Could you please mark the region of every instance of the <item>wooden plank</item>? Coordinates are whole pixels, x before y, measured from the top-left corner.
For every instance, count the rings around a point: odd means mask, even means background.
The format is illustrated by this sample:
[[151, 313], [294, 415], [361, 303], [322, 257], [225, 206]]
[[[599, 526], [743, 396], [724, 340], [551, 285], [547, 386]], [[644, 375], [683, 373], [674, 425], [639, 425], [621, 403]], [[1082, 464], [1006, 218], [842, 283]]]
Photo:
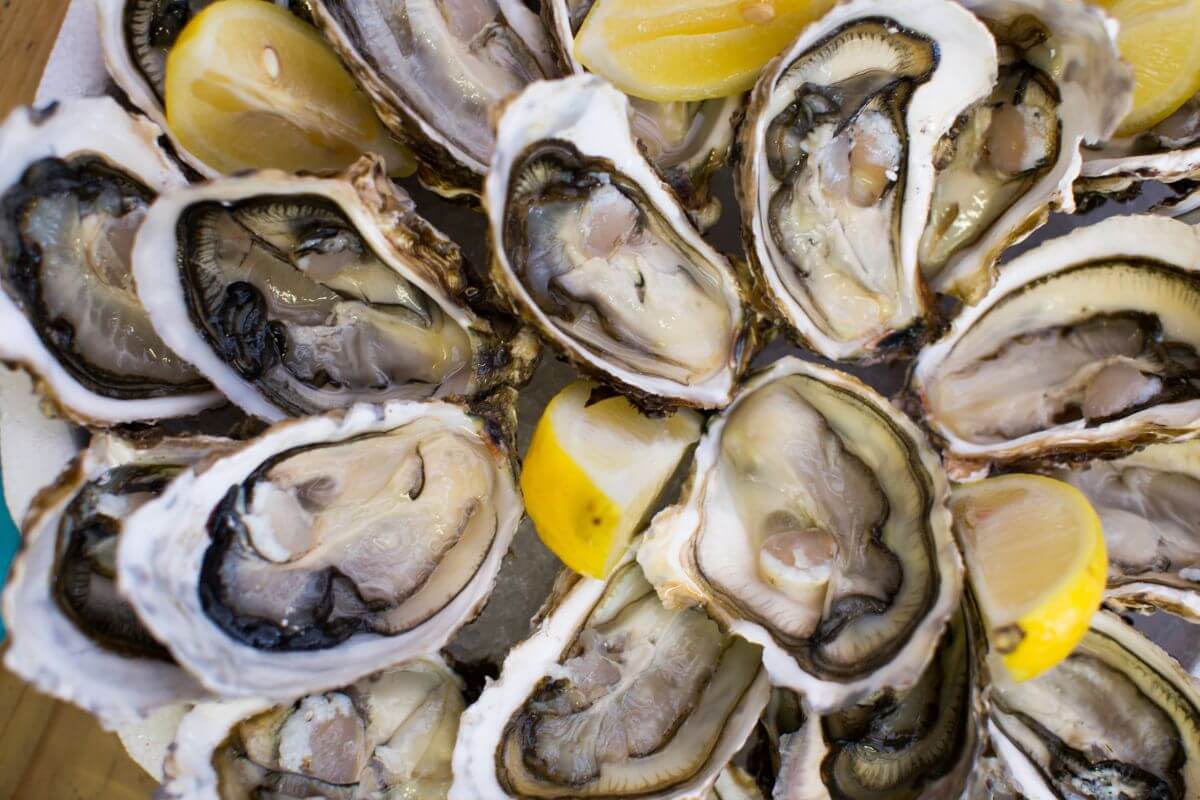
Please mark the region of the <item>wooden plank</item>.
[[0, 118], [5, 117], [12, 108], [32, 101], [46, 60], [49, 55], [67, 8], [68, 0], [0, 0], [0, 52], [4, 66], [0, 71]]

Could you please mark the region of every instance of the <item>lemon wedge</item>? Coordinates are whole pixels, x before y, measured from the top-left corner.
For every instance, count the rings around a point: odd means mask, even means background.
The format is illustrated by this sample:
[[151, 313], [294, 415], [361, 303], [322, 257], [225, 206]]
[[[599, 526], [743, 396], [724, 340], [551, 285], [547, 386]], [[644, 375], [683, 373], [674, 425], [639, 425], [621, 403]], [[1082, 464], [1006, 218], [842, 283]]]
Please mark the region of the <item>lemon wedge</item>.
[[1135, 77], [1133, 107], [1118, 128], [1117, 136], [1134, 136], [1164, 120], [1200, 91], [1200, 47], [1195, 46], [1200, 39], [1200, 0], [1099, 0], [1098, 4], [1119, 22], [1118, 47], [1123, 58], [1132, 65]]
[[602, 578], [620, 558], [689, 447], [698, 440], [701, 426], [699, 414], [685, 409], [665, 418], [646, 418], [624, 397], [616, 396], [588, 404], [595, 385], [582, 380], [568, 385], [550, 401], [538, 422], [525, 457], [520, 480], [526, 508], [543, 543], [570, 568], [589, 577]]
[[627, 94], [657, 101], [690, 101], [734, 95], [749, 89], [766, 63], [792, 41], [804, 27], [824, 14], [835, 0], [597, 0], [575, 38], [574, 56], [591, 71], [603, 76]]
[[222, 0], [207, 7], [187, 24], [167, 57], [165, 91], [168, 127], [184, 148], [214, 170], [224, 173], [260, 168], [276, 168], [292, 171], [329, 171], [345, 168], [368, 150], [384, 156], [392, 175], [409, 175], [416, 169], [411, 155], [388, 136], [369, 103], [336, 56], [315, 29], [279, 6], [259, 0]]
[[988, 629], [989, 641], [1014, 680], [1029, 680], [1064, 659], [1082, 638], [1101, 602], [1107, 574], [1107, 557], [1100, 520], [1085, 496], [1069, 484], [1041, 476], [1020, 474], [997, 477], [954, 488], [951, 502], [956, 534], [964, 551], [970, 583]]

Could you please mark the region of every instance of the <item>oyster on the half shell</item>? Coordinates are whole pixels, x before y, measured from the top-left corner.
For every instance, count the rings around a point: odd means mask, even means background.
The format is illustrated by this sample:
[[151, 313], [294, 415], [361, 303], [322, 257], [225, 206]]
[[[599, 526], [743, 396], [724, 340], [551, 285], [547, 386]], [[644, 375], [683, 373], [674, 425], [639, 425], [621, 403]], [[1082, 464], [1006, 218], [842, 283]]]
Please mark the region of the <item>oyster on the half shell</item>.
[[1147, 611], [1161, 609], [1200, 622], [1200, 439], [1180, 443], [1152, 445], [1123, 459], [1090, 461], [1076, 469], [1058, 469], [1054, 476], [1075, 486], [1086, 494], [1101, 520], [1108, 554], [1109, 574], [1105, 599], [1108, 604]]
[[171, 479], [181, 471], [234, 449], [233, 440], [201, 436], [165, 438], [147, 443], [98, 433], [55, 483], [39, 492], [23, 526], [23, 549], [17, 559], [4, 596], [4, 615], [11, 641], [4, 660], [7, 667], [42, 690], [89, 710], [108, 728], [166, 705], [205, 698], [208, 693], [172, 660], [167, 650], [146, 630], [116, 587], [116, 551], [128, 515], [162, 492]]
[[196, 370], [163, 343], [136, 297], [130, 263], [133, 240], [157, 193], [184, 185], [185, 178], [156, 143], [161, 132], [152, 122], [130, 116], [109, 98], [79, 99], [38, 112], [20, 107], [0, 127], [0, 342], [0, 361], [29, 370], [40, 393], [60, 412], [78, 422], [99, 426], [191, 415], [223, 401]]
[[531, 82], [557, 75], [557, 65], [541, 20], [518, 0], [395, 0], [311, 0], [314, 20], [372, 101], [382, 122], [418, 156], [420, 180], [432, 189], [447, 196], [479, 193], [491, 156], [495, 140], [489, 117], [496, 105]]
[[1132, 71], [1121, 61], [1107, 19], [1099, 9], [1080, 0], [965, 0], [963, 4], [985, 23], [997, 41], [1000, 73], [990, 95], [966, 112], [937, 146], [935, 185], [929, 219], [921, 239], [919, 258], [923, 275], [933, 290], [975, 302], [991, 284], [1000, 252], [1044, 223], [1051, 210], [1074, 211], [1073, 183], [1080, 171], [1080, 144], [1099, 142], [1110, 137], [1132, 102]]
[[492, 275], [515, 309], [557, 349], [597, 379], [614, 384], [647, 405], [678, 404], [709, 408], [727, 404], [736, 380], [754, 349], [754, 332], [734, 267], [698, 234], [675, 197], [638, 150], [629, 127], [628, 98], [597, 77], [580, 75], [556, 81], [535, 83], [507, 105], [498, 125], [497, 146], [484, 192], [493, 249]]
[[389, 181], [379, 160], [368, 156], [337, 178], [324, 178], [263, 171], [189, 187], [161, 196], [151, 209], [133, 250], [138, 292], [158, 333], [245, 411], [271, 421], [348, 406], [357, 402], [474, 396], [499, 384], [525, 381], [536, 359], [537, 345], [531, 333], [517, 329], [503, 339], [490, 320], [474, 312], [466, 301], [472, 293], [458, 247], [419, 216], [409, 196]]
[[729, 629], [764, 648], [764, 660], [773, 683], [802, 692], [809, 706], [822, 714], [849, 706], [886, 689], [904, 690], [917, 682], [962, 594], [962, 562], [951, 533], [947, 482], [937, 457], [917, 427], [876, 392], [847, 374], [789, 357], [748, 379], [726, 411], [711, 421], [697, 449], [689, 483], [679, 504], [657, 514], [644, 538], [637, 557], [667, 605], [701, 603]]
[[451, 781], [450, 760], [464, 703], [459, 678], [437, 658], [415, 660], [365, 677], [348, 686], [305, 696], [287, 705], [273, 706], [258, 700], [202, 704], [183, 718], [165, 765], [166, 780], [161, 793], [166, 800], [244, 800], [261, 797], [277, 800], [301, 800], [317, 797], [333, 800], [444, 800]]
[[498, 420], [476, 416], [459, 406], [441, 402], [395, 402], [280, 423], [200, 473], [185, 471], [158, 497], [130, 516], [118, 548], [118, 585], [153, 636], [167, 646], [176, 660], [215, 693], [227, 697], [259, 696], [281, 700], [347, 683], [404, 659], [437, 652], [485, 603], [523, 511], [506, 443], [497, 437]]
[[1149, 443], [1200, 437], [1200, 237], [1192, 227], [1167, 217], [1113, 217], [1047, 242], [1006, 264], [995, 286], [974, 306], [964, 309], [941, 340], [921, 351], [912, 373], [909, 390], [946, 454], [952, 477], [963, 479], [987, 470], [991, 464], [1034, 462], [1058, 458], [1112, 457]]
[[534, 634], [509, 652], [498, 680], [487, 685], [479, 699], [465, 711], [455, 752], [451, 800], [506, 800], [510, 798], [632, 798], [661, 800], [702, 797], [754, 727], [770, 693], [758, 648], [726, 633], [699, 608], [671, 610], [663, 606], [637, 564], [627, 557], [606, 581], [577, 578], [559, 586]]
[[1179, 800], [1200, 796], [1200, 695], [1194, 679], [1171, 656], [1114, 614], [1101, 610], [1093, 619], [1090, 630], [1066, 660], [1037, 677], [1019, 684], [998, 679], [991, 688], [990, 734], [994, 746], [1011, 771], [1013, 783], [1033, 800], [1075, 800], [1079, 798], [1113, 798]]
[[742, 213], [742, 226], [750, 261], [776, 314], [790, 325], [807, 345], [826, 358], [872, 360], [906, 350], [921, 338], [932, 308], [921, 274], [919, 249], [936, 183], [935, 166], [944, 138], [967, 109], [987, 96], [997, 81], [996, 46], [986, 27], [959, 4], [945, 0], [854, 0], [839, 5], [807, 29], [761, 73], [738, 134], [740, 158], [735, 184]]

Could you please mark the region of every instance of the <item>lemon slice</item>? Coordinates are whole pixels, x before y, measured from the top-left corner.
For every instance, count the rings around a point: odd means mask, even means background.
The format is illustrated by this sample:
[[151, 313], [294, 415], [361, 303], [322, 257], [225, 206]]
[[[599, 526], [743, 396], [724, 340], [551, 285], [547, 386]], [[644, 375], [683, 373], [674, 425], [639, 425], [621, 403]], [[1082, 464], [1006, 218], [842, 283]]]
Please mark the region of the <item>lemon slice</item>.
[[168, 54], [164, 94], [168, 126], [184, 148], [213, 169], [223, 173], [260, 168], [278, 168], [290, 171], [327, 171], [343, 169], [368, 150], [383, 155], [392, 174], [407, 175], [415, 169], [411, 156], [387, 135], [369, 103], [331, 49], [313, 28], [279, 6], [259, 0], [223, 0], [213, 3], [189, 22]]
[[990, 643], [1015, 681], [1028, 680], [1063, 660], [1087, 632], [1089, 621], [1100, 606], [1107, 574], [1107, 556], [1099, 517], [1083, 494], [1067, 483], [1036, 475], [1007, 475], [956, 487], [951, 500], [956, 533], [963, 548], [972, 589], [988, 627]]
[[734, 95], [749, 89], [766, 63], [792, 41], [803, 28], [822, 15], [834, 4], [834, 0], [597, 0], [577, 34], [574, 46], [575, 57], [590, 70], [602, 76], [628, 94], [658, 101], [689, 101]]
[[1168, 117], [1200, 91], [1200, 47], [1195, 46], [1200, 37], [1200, 0], [1100, 0], [1098, 4], [1119, 22], [1118, 47], [1123, 58], [1133, 66], [1135, 78], [1133, 107], [1118, 129], [1117, 136], [1131, 136], [1147, 130]]
[[683, 409], [666, 418], [647, 418], [624, 398], [617, 396], [589, 404], [594, 385], [580, 380], [566, 387], [550, 401], [538, 422], [523, 465], [520, 481], [527, 510], [543, 543], [572, 570], [601, 579], [620, 558], [689, 447], [700, 438], [700, 416], [693, 411]]

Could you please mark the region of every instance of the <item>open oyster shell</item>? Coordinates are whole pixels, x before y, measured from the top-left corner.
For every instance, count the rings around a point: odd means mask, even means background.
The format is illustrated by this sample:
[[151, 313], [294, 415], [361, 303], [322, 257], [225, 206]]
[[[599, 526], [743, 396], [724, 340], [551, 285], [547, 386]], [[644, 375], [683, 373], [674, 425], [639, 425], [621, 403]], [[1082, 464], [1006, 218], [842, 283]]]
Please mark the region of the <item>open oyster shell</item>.
[[743, 236], [753, 268], [774, 311], [793, 328], [806, 345], [827, 358], [871, 360], [908, 348], [921, 333], [932, 310], [919, 265], [919, 244], [929, 216], [938, 146], [963, 112], [989, 94], [997, 76], [996, 48], [987, 28], [961, 6], [948, 0], [855, 0], [839, 5], [804, 31], [760, 75], [738, 136], [741, 157], [735, 182], [742, 213]]
[[1123, 459], [1090, 461], [1076, 469], [1056, 469], [1054, 476], [1079, 488], [1088, 498], [1101, 520], [1108, 554], [1109, 574], [1105, 599], [1108, 604], [1143, 611], [1163, 609], [1193, 621], [1200, 621], [1200, 439], [1181, 443], [1152, 445]]
[[184, 472], [159, 496], [130, 517], [118, 551], [119, 586], [146, 626], [179, 662], [215, 693], [227, 697], [263, 696], [278, 701], [350, 682], [400, 660], [438, 651], [485, 603], [523, 511], [506, 445], [494, 437], [495, 425], [453, 404], [396, 402], [281, 423], [200, 473]]
[[488, 115], [496, 104], [533, 81], [556, 76], [557, 66], [541, 21], [518, 0], [457, 0], [451, 4], [431, 0], [311, 0], [313, 18], [372, 101], [381, 120], [420, 159], [419, 176], [424, 184], [445, 196], [479, 193], [495, 142]]
[[754, 333], [734, 267], [699, 236], [673, 194], [640, 153], [629, 129], [628, 98], [599, 78], [583, 75], [532, 85], [507, 105], [498, 123], [497, 144], [484, 196], [493, 248], [492, 276], [515, 310], [551, 344], [589, 374], [618, 387], [648, 405], [677, 404], [709, 408], [727, 404], [737, 378], [754, 349]]
[[1110, 140], [1097, 147], [1085, 149], [1081, 175], [1076, 187], [1077, 192], [1084, 194], [1118, 195], [1134, 188], [1143, 181], [1152, 180], [1168, 183], [1200, 178], [1200, 94], [1189, 100], [1171, 116], [1138, 136]]
[[1113, 36], [1113, 24], [1098, 8], [1078, 0], [964, 0], [963, 4], [986, 24], [999, 45], [999, 76], [990, 96], [967, 112], [938, 146], [937, 174], [929, 220], [922, 236], [919, 259], [924, 276], [934, 290], [975, 302], [992, 283], [1000, 252], [1044, 223], [1050, 211], [1074, 212], [1073, 183], [1081, 167], [1080, 144], [1100, 142], [1110, 137], [1131, 105], [1133, 80], [1130, 68], [1120, 60]]
[[151, 122], [128, 115], [110, 98], [79, 99], [39, 112], [20, 107], [0, 127], [0, 343], [0, 361], [26, 369], [52, 408], [81, 423], [98, 426], [190, 415], [223, 401], [192, 366], [166, 347], [152, 327], [135, 294], [129, 261], [133, 238], [156, 194], [185, 184], [184, 177], [155, 142], [162, 132]]
[[149, 444], [107, 434], [97, 434], [54, 484], [38, 494], [24, 524], [23, 550], [17, 559], [4, 596], [4, 613], [10, 640], [4, 664], [43, 691], [82, 706], [108, 727], [145, 715], [161, 706], [204, 698], [209, 694], [173, 661], [166, 649], [146, 631], [126, 601], [117, 592], [114, 555], [128, 515], [158, 494], [179, 471], [230, 451], [236, 444], [229, 440], [209, 437], [165, 438]]
[[507, 341], [465, 301], [476, 290], [469, 286], [458, 247], [417, 215], [412, 199], [388, 180], [378, 159], [368, 156], [336, 179], [262, 171], [190, 187], [161, 196], [149, 213], [135, 245], [134, 265], [139, 295], [160, 335], [245, 411], [271, 421], [370, 401], [472, 396], [505, 382], [523, 382], [531, 371], [539, 349], [531, 333], [517, 330]]
[[1032, 800], [1053, 800], [1084, 797], [1187, 798], [1200, 794], [1200, 695], [1193, 677], [1156, 645], [1111, 612], [1101, 611], [1094, 617], [1089, 632], [1066, 660], [1042, 675], [1022, 683], [997, 681], [991, 689], [990, 735], [995, 748], [1010, 769], [1015, 785]]
[[385, 797], [444, 800], [450, 783], [450, 759], [464, 702], [459, 678], [437, 658], [415, 660], [366, 677], [346, 687], [304, 697], [288, 705], [276, 706], [254, 699], [200, 705], [183, 718], [165, 765], [164, 800], [240, 800], [262, 796], [283, 800], [317, 797], [344, 800]]
[[667, 605], [701, 603], [734, 633], [762, 646], [772, 683], [804, 693], [808, 705], [820, 713], [838, 710], [885, 689], [904, 690], [918, 681], [962, 593], [962, 563], [951, 533], [947, 483], [937, 457], [915, 425], [870, 388], [845, 373], [787, 357], [749, 378], [728, 408], [711, 421], [696, 450], [692, 473], [680, 503], [655, 516], [637, 557]]
[[671, 610], [662, 605], [636, 563], [628, 556], [606, 581], [582, 578], [560, 586], [534, 634], [509, 652], [499, 679], [489, 684], [464, 715], [454, 754], [453, 800], [503, 800], [507, 798], [702, 798], [753, 728], [770, 694], [757, 647], [726, 634], [700, 609]]
[[781, 737], [781, 767], [771, 796], [776, 800], [877, 800], [885, 797], [909, 800], [955, 800], [963, 796], [986, 740], [986, 714], [982, 693], [982, 643], [968, 616], [973, 612], [964, 605], [946, 628], [934, 658], [911, 689], [896, 693], [885, 692], [842, 711], [823, 716], [808, 714], [799, 730]]
[[[714, 172], [725, 162], [734, 139], [734, 117], [741, 108], [743, 98], [738, 96], [691, 102], [662, 103], [630, 96], [629, 101], [633, 133], [646, 156], [677, 195], [698, 228], [705, 230], [715, 224], [721, 213], [721, 203], [711, 192], [709, 183]], [[550, 34], [554, 50], [564, 74], [587, 72], [572, 54], [574, 37], [594, 4], [594, 0], [546, 0], [541, 5], [541, 15]]]
[[941, 340], [921, 351], [911, 375], [910, 390], [935, 437], [941, 440], [951, 476], [961, 480], [984, 472], [989, 466], [1063, 458], [1112, 457], [1149, 443], [1200, 437], [1200, 238], [1192, 227], [1172, 219], [1151, 216], [1113, 217], [1048, 242], [1006, 263], [995, 286], [977, 305], [964, 309]]

